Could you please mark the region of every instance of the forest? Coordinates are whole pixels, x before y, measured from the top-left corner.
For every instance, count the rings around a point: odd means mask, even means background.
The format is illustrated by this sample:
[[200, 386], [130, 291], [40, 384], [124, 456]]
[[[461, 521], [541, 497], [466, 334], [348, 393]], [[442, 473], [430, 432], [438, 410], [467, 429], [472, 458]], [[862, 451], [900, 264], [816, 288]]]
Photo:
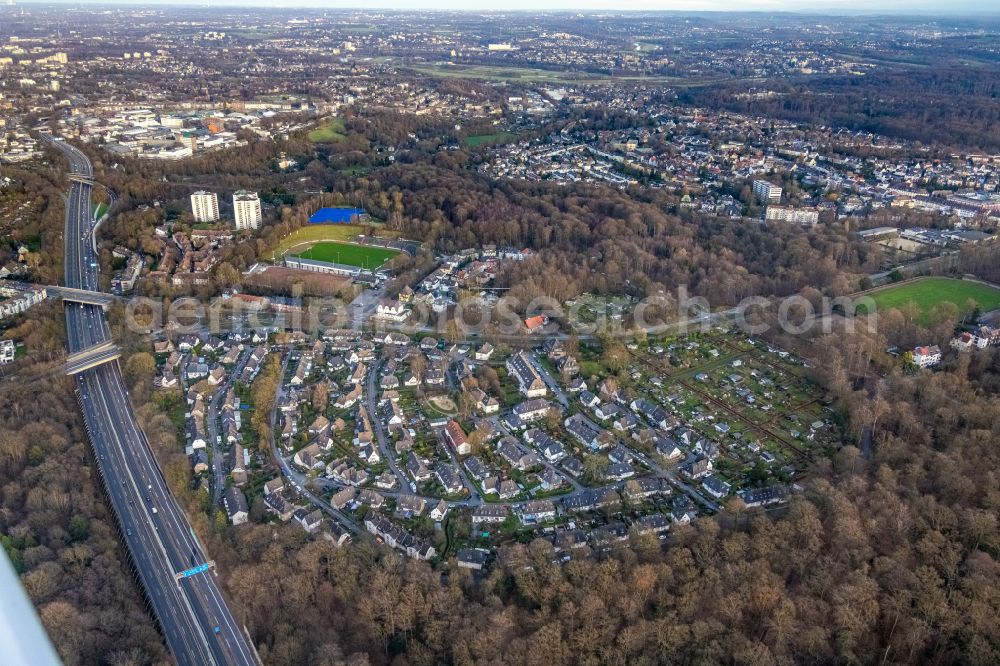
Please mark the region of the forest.
[[103, 663], [116, 666], [167, 662], [168, 655], [135, 581], [113, 517], [106, 504], [76, 398], [72, 379], [62, 377], [61, 365], [48, 360], [65, 346], [62, 306], [56, 302], [35, 307], [23, 321], [3, 335], [27, 342], [29, 355], [18, 369], [22, 378], [16, 385], [7, 380], [0, 385], [0, 520], [0, 541], [15, 567], [65, 665]]
[[683, 102], [746, 113], [820, 125], [845, 127], [933, 145], [947, 146], [959, 150], [996, 152], [1000, 147], [1000, 84], [992, 69], [979, 69], [959, 64], [935, 62], [927, 66], [897, 67], [880, 67], [865, 76], [825, 76], [795, 80], [768, 81], [768, 88], [780, 94], [767, 99], [741, 100], [734, 93], [743, 91], [739, 84], [708, 86], [681, 91], [680, 97]]

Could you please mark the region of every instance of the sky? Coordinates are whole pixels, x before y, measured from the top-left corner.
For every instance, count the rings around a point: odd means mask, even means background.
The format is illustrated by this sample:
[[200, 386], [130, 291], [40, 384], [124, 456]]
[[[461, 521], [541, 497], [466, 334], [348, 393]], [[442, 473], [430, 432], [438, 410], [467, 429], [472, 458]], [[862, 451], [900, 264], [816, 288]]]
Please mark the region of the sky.
[[[599, 11], [757, 11], [764, 12], [902, 14], [981, 15], [1000, 16], [1000, 0], [796, 0], [792, 2], [784, 0], [473, 0], [144, 0], [137, 2], [129, 0], [60, 0], [69, 4], [97, 4], [140, 5], [158, 4], [212, 6], [250, 6], [372, 9], [422, 9], [488, 11], [541, 11], [564, 10]], [[54, 0], [38, 0], [46, 4]], [[7, 0], [0, 0], [0, 4], [6, 4]]]

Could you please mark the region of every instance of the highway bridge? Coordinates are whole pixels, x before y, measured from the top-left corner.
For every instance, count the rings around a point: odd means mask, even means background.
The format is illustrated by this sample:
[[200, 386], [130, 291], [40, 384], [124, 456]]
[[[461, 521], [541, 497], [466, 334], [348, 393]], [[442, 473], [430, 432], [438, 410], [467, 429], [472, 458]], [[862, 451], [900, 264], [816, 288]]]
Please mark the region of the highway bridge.
[[74, 288], [59, 286], [48, 286], [46, 289], [48, 294], [61, 297], [64, 301], [99, 306], [106, 309], [119, 297], [115, 295], [95, 290]]
[[66, 375], [74, 375], [84, 371], [115, 360], [120, 357], [120, 349], [110, 340], [106, 340], [70, 354], [66, 359]]
[[[260, 664], [259, 657], [245, 629], [233, 616], [210, 567], [201, 568], [209, 559], [168, 487], [145, 436], [136, 422], [117, 359], [99, 357], [116, 353], [102, 306], [86, 301], [81, 298], [65, 300], [70, 358], [94, 363], [74, 373], [79, 402], [107, 498], [118, 520], [121, 535], [151, 610], [177, 663], [183, 666]], [[92, 236], [94, 222], [90, 208], [93, 172], [89, 160], [75, 147], [42, 135], [68, 158], [73, 177], [68, 198], [65, 233], [65, 287], [75, 291], [98, 293], [96, 250], [86, 239]]]

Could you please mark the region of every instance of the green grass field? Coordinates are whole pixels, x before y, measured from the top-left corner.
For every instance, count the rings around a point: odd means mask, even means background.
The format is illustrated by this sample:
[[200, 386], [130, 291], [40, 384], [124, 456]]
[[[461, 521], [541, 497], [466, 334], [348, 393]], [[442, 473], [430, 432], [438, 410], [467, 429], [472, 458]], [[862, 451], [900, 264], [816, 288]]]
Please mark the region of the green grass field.
[[[297, 229], [282, 240], [271, 256], [272, 260], [282, 256], [290, 251], [304, 249], [309, 244], [321, 241], [345, 241], [350, 240], [359, 235], [368, 232], [364, 226], [347, 224], [310, 224]], [[375, 233], [382, 238], [394, 238], [398, 236], [397, 232], [379, 229]]]
[[307, 250], [295, 255], [307, 259], [329, 262], [374, 269], [379, 267], [400, 253], [395, 250], [337, 242], [318, 242]]
[[980, 283], [940, 277], [928, 277], [904, 284], [886, 288], [869, 294], [879, 309], [901, 308], [912, 301], [920, 311], [920, 319], [926, 323], [934, 306], [943, 302], [950, 302], [957, 307], [960, 315], [965, 315], [966, 303], [969, 299], [975, 300], [981, 311], [989, 311], [1000, 307], [1000, 290]]
[[504, 131], [491, 134], [473, 135], [465, 137], [462, 141], [463, 145], [473, 148], [488, 145], [495, 145], [509, 142], [516, 139], [518, 135], [514, 133]]
[[325, 121], [314, 129], [308, 132], [307, 139], [313, 143], [329, 143], [338, 142], [344, 139], [346, 135], [346, 129], [342, 120], [338, 118], [332, 118]]

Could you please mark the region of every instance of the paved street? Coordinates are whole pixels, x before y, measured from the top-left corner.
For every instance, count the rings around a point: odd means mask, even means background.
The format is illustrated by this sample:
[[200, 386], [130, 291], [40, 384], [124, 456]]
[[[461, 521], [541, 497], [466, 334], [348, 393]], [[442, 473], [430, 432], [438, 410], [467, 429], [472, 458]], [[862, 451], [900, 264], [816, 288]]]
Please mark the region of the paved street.
[[252, 353], [253, 349], [248, 345], [241, 353], [237, 362], [227, 374], [226, 381], [219, 387], [208, 404], [206, 418], [206, 426], [212, 453], [211, 461], [213, 481], [212, 492], [212, 506], [220, 506], [222, 493], [224, 489], [226, 472], [225, 455], [221, 449], [219, 425], [220, 407], [227, 393], [241, 373]]

